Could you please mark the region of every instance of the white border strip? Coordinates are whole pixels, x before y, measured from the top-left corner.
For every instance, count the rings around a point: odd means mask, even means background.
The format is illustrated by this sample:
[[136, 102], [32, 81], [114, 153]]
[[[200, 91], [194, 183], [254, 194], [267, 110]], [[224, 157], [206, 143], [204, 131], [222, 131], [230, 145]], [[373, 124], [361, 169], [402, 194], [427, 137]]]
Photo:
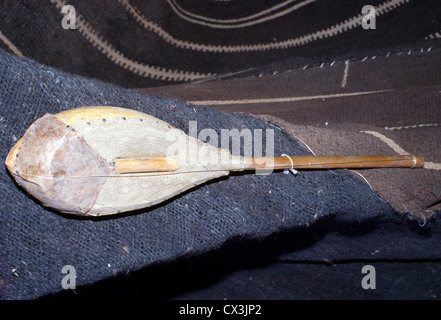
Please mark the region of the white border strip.
[[[213, 76], [213, 74], [207, 74], [178, 70], [172, 70], [160, 67], [145, 64], [129, 59], [100, 36], [98, 34], [84, 18], [83, 16], [77, 13], [76, 16], [76, 28], [87, 40], [90, 43], [113, 62], [123, 68], [140, 76], [154, 79], [172, 81], [189, 81], [203, 78]], [[50, 0], [50, 2], [56, 6], [61, 12], [61, 10], [65, 4], [65, 0]]]
[[0, 31], [0, 40], [2, 40], [13, 53], [18, 56], [23, 57], [24, 57], [22, 53], [7, 37]]
[[[282, 49], [304, 45], [311, 42], [326, 38], [332, 37], [360, 26], [365, 15], [361, 13], [340, 23], [324, 29], [298, 37], [276, 42], [264, 43], [248, 45], [249, 44], [231, 46], [225, 45], [216, 45], [196, 43], [178, 39], [173, 36], [155, 23], [149, 20], [135, 7], [130, 4], [128, 0], [118, 0], [140, 25], [161, 37], [167, 42], [177, 47], [192, 50], [207, 52], [223, 53], [259, 51]], [[410, 2], [412, 0], [390, 0], [384, 2], [376, 7], [376, 15], [379, 16], [391, 11], [402, 5]]]
[[272, 98], [250, 99], [226, 100], [210, 100], [188, 101], [193, 104], [200, 105], [226, 105], [249, 104], [274, 103], [279, 103], [300, 101], [322, 99], [345, 97], [357, 96], [378, 93], [387, 92], [393, 90], [376, 90], [378, 91], [355, 92], [344, 93], [324, 95], [306, 96], [290, 97]]
[[318, 0], [308, 0], [295, 4], [291, 7], [274, 14], [259, 19], [255, 19], [277, 10], [286, 6], [298, 0], [290, 0], [280, 3], [277, 5], [261, 11], [255, 14], [241, 18], [220, 20], [221, 19], [214, 19], [194, 14], [184, 9], [174, 0], [167, 0], [167, 2], [176, 15], [189, 22], [213, 28], [225, 29], [229, 29], [246, 27], [258, 24], [275, 19], [288, 14]]
[[[401, 155], [409, 154], [409, 153], [399, 146], [396, 142], [382, 134], [378, 132], [374, 131], [361, 131], [361, 132], [373, 135], [379, 139], [391, 148], [397, 153]], [[433, 170], [441, 170], [441, 163], [427, 162], [425, 162], [423, 168]]]

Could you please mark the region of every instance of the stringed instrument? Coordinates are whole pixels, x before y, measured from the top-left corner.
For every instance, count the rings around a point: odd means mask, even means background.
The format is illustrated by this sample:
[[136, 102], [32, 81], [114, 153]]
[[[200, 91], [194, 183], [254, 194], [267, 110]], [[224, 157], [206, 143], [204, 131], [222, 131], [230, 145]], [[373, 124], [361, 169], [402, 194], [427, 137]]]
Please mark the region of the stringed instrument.
[[148, 207], [160, 203], [209, 180], [227, 175], [232, 171], [296, 169], [374, 168], [395, 167], [415, 168], [423, 166], [424, 158], [412, 155], [306, 156], [251, 157], [233, 156], [228, 150], [212, 146], [186, 134], [182, 131], [159, 119], [134, 110], [112, 107], [84, 107], [64, 111], [54, 115], [47, 114], [35, 121], [11, 150], [6, 159], [5, 163], [9, 171], [19, 185], [44, 205], [65, 213], [92, 216], [109, 215]]

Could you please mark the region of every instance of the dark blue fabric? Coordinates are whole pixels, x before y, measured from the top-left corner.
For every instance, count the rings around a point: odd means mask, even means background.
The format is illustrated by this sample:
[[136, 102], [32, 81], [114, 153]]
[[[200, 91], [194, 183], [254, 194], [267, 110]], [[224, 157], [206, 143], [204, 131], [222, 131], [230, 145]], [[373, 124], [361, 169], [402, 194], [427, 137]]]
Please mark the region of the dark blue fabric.
[[[154, 263], [164, 262], [218, 248], [231, 238], [261, 238], [278, 231], [301, 226], [305, 227], [326, 216], [337, 214], [340, 221], [363, 221], [391, 211], [390, 206], [365, 184], [344, 170], [304, 172], [296, 176], [277, 173], [267, 176], [248, 174], [235, 174], [225, 178], [207, 183], [158, 206], [114, 218], [98, 219], [80, 219], [47, 210], [21, 190], [3, 167], [1, 174], [1, 259], [2, 297], [7, 299], [34, 298], [61, 290], [62, 266], [73, 265], [77, 272], [77, 285], [90, 284], [113, 275], [133, 271]], [[200, 128], [227, 129], [237, 128], [262, 129], [270, 128], [275, 130], [275, 154], [307, 154], [306, 150], [281, 130], [249, 115], [226, 113], [207, 108], [190, 105], [185, 102], [149, 96], [98, 81], [70, 75], [2, 51], [0, 57], [1, 99], [1, 159], [5, 158], [10, 149], [31, 123], [46, 112], [53, 113], [72, 108], [94, 105], [109, 105], [141, 110], [186, 131], [189, 121], [196, 120]], [[171, 111], [170, 105], [177, 106]]]

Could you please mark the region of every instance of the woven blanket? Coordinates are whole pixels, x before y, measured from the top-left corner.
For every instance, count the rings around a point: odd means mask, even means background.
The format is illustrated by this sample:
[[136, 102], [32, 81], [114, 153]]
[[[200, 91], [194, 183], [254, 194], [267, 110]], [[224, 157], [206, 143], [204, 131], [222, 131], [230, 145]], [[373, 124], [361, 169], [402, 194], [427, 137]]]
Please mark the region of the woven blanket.
[[[115, 106], [145, 112], [189, 133], [191, 121], [197, 121], [198, 129], [211, 129], [220, 134], [224, 129], [273, 131], [275, 155], [386, 154], [414, 153], [425, 157], [424, 169], [330, 170], [300, 171], [296, 176], [279, 171], [270, 175], [234, 174], [205, 183], [156, 206], [112, 217], [92, 219], [69, 216], [44, 207], [16, 184], [4, 165], [0, 173], [0, 298], [5, 299], [97, 298], [105, 297], [249, 299], [362, 298], [440, 298], [441, 278], [438, 220], [441, 207], [440, 89], [441, 81], [441, 8], [436, 0], [374, 0], [366, 9], [363, 1], [332, 2], [319, 0], [275, 1], [157, 1], [123, 0], [105, 1], [0, 1], [0, 153], [3, 160], [28, 127], [42, 115], [85, 106]], [[384, 286], [375, 291], [360, 290], [360, 269], [368, 262], [378, 267]], [[75, 270], [75, 290], [66, 289], [66, 275]], [[326, 274], [326, 281], [316, 284]]]

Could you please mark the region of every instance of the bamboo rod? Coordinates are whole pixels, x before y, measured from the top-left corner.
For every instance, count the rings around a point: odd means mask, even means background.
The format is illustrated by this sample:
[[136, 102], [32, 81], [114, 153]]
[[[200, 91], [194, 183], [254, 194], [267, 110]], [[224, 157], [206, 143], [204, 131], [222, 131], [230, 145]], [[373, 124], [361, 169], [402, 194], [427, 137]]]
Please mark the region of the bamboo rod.
[[288, 169], [292, 168], [297, 169], [330, 169], [345, 168], [349, 169], [362, 168], [409, 168], [422, 167], [424, 163], [424, 159], [422, 157], [411, 155], [363, 155], [359, 156], [282, 156], [274, 157], [273, 163], [271, 163], [270, 158], [261, 157], [253, 158], [251, 157], [245, 158], [246, 166], [244, 170], [249, 170], [266, 168], [277, 169]]
[[121, 174], [132, 173], [137, 173], [160, 172], [172, 172], [178, 169], [181, 166], [177, 160], [169, 158], [132, 158], [130, 159], [116, 159], [114, 166], [114, 171]]
[[[282, 169], [333, 169], [344, 168], [348, 169], [365, 168], [411, 168], [422, 167], [425, 160], [421, 157], [412, 155], [364, 155], [360, 156], [289, 156], [267, 157], [243, 157], [244, 166], [241, 168], [231, 168], [230, 171], [237, 171], [261, 169], [271, 169], [275, 170]], [[181, 166], [177, 160], [169, 158], [134, 158], [132, 159], [117, 159], [115, 162], [115, 167], [114, 171], [121, 174], [132, 173], [163, 172], [172, 172], [177, 170]]]

